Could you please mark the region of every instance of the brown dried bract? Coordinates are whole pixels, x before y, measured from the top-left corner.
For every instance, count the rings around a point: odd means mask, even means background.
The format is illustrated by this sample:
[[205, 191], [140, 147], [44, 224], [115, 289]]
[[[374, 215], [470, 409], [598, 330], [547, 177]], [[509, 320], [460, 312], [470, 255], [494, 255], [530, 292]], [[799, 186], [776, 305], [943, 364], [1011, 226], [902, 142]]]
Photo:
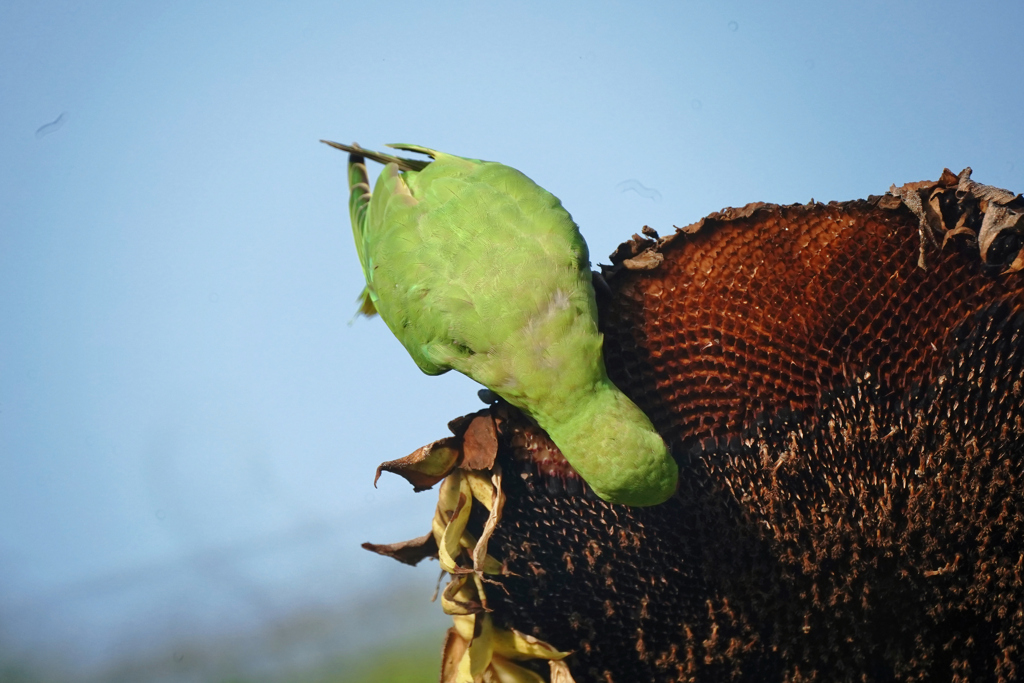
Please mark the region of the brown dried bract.
[[972, 170], [967, 167], [957, 176], [946, 168], [938, 182], [923, 181], [890, 188], [890, 193], [899, 197], [918, 218], [921, 249], [918, 265], [925, 268], [925, 245], [938, 247], [940, 236], [942, 247], [952, 238], [965, 238], [977, 248], [983, 262], [1013, 273], [1024, 267], [1024, 256], [1020, 255], [1021, 233], [1024, 228], [1024, 202], [1021, 197], [1006, 190], [974, 182], [971, 178]]
[[361, 547], [372, 552], [392, 558], [406, 564], [414, 566], [424, 559], [429, 558], [436, 558], [438, 553], [438, 547], [432, 532], [418, 538], [403, 542], [384, 544], [363, 543]]
[[459, 467], [469, 470], [488, 470], [492, 468], [496, 459], [498, 446], [495, 422], [492, 416], [488, 413], [477, 413], [470, 422], [463, 436], [462, 445], [464, 453]]
[[[881, 209], [896, 210], [902, 206], [911, 211], [919, 220], [919, 267], [925, 268], [927, 250], [941, 248], [951, 237], [969, 237], [984, 262], [1006, 271], [1014, 272], [1024, 267], [1024, 257], [1020, 249], [1024, 233], [1024, 200], [1021, 195], [971, 180], [972, 169], [966, 168], [958, 175], [945, 168], [938, 181], [921, 181], [891, 187], [888, 195], [868, 198], [868, 203]], [[612, 266], [603, 268], [606, 278], [620, 270], [649, 270], [661, 264], [663, 250], [681, 235], [692, 235], [719, 225], [755, 217], [759, 214], [763, 217], [786, 208], [795, 208], [802, 205], [781, 206], [756, 201], [739, 208], [729, 208], [709, 215], [692, 224], [677, 229], [675, 234], [662, 238], [645, 226], [644, 237], [637, 235], [617, 248], [610, 257]], [[832, 201], [829, 206], [842, 206]], [[818, 206], [812, 201], [809, 206]]]
[[455, 468], [461, 456], [461, 441], [456, 437], [446, 437], [418, 449], [411, 454], [399, 459], [385, 462], [378, 466], [374, 481], [375, 486], [383, 471], [398, 474], [411, 483], [417, 492], [431, 488]]
[[429, 489], [442, 480], [457, 467], [468, 470], [488, 470], [493, 466], [497, 453], [497, 439], [494, 418], [485, 410], [452, 420], [449, 424], [454, 436], [443, 438], [418, 449], [408, 456], [395, 460], [385, 462], [378, 466], [374, 481], [375, 486], [383, 470], [397, 474], [411, 483], [417, 492]]

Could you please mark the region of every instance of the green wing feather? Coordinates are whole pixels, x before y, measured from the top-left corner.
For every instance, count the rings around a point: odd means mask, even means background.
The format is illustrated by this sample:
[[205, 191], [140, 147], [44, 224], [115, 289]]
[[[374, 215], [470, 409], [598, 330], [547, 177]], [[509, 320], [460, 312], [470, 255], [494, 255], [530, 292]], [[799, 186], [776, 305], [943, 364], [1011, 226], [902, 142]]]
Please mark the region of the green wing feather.
[[[431, 156], [430, 162], [367, 151], [355, 145], [328, 144], [349, 152], [350, 212], [357, 249], [367, 284], [360, 311], [377, 311], [423, 371], [435, 375], [454, 368], [488, 387], [532, 416], [548, 433], [584, 479], [604, 499], [638, 505], [660, 503], [675, 491], [677, 469], [663, 441], [644, 414], [609, 381], [604, 365], [587, 247], [574, 222], [559, 200], [520, 172], [502, 164], [454, 156], [416, 145], [390, 145], [397, 149]], [[386, 164], [371, 194], [365, 166], [366, 157]]]
[[[364, 158], [356, 153], [352, 153], [348, 168], [350, 193], [349, 208], [358, 255], [363, 268], [364, 278], [369, 282], [369, 275], [365, 267], [364, 248], [364, 236], [366, 232], [367, 211], [371, 196], [369, 180]], [[369, 317], [376, 314], [376, 310], [368, 284], [363, 290], [357, 300], [359, 304], [358, 313]]]

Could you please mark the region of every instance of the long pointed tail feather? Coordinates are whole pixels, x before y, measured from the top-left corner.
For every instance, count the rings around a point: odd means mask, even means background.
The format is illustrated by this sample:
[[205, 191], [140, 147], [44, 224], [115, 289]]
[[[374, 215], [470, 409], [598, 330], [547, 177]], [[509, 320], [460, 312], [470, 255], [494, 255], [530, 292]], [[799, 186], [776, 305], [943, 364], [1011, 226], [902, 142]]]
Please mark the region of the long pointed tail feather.
[[[319, 140], [323, 143], [340, 150], [362, 157], [368, 158], [383, 164], [394, 163], [403, 171], [421, 171], [429, 165], [430, 161], [413, 159], [362, 149], [358, 144], [348, 145], [326, 140]], [[413, 151], [421, 151], [411, 146], [401, 146], [401, 148]]]
[[361, 262], [364, 260], [362, 246], [365, 235], [367, 211], [371, 196], [371, 191], [364, 156], [357, 151], [353, 151], [349, 153], [348, 172], [348, 178], [350, 193], [349, 205], [351, 222], [353, 228]]
[[[357, 250], [367, 283], [371, 282], [370, 274], [367, 270], [365, 254], [365, 244], [368, 216], [368, 209], [372, 194], [365, 162], [366, 157], [385, 165], [393, 162], [402, 171], [421, 171], [429, 165], [431, 161], [411, 159], [363, 149], [356, 143], [349, 145], [321, 139], [324, 144], [349, 153], [348, 178], [350, 193], [349, 205], [350, 215]], [[358, 296], [359, 308], [356, 315], [373, 316], [377, 313], [369, 283]], [[435, 156], [433, 150], [413, 145], [389, 145], [395, 148]]]
[[[366, 271], [366, 262], [364, 254], [365, 235], [367, 224], [367, 212], [371, 197], [369, 179], [363, 156], [356, 153], [350, 153], [348, 168], [350, 195], [349, 205], [351, 222], [355, 233], [355, 240], [360, 261], [363, 267], [364, 277], [369, 283], [369, 275]], [[377, 313], [370, 294], [369, 285], [366, 285], [356, 300], [360, 303], [357, 315], [360, 314], [371, 317]]]
[[[349, 150], [348, 177], [350, 193], [349, 203], [350, 217], [359, 259], [363, 269], [364, 277], [369, 284], [370, 279], [366, 269], [365, 246], [368, 207], [372, 196], [363, 151], [356, 144], [351, 147], [338, 145]], [[370, 317], [376, 314], [376, 309], [371, 296], [368, 284], [358, 296], [359, 307], [357, 313]]]

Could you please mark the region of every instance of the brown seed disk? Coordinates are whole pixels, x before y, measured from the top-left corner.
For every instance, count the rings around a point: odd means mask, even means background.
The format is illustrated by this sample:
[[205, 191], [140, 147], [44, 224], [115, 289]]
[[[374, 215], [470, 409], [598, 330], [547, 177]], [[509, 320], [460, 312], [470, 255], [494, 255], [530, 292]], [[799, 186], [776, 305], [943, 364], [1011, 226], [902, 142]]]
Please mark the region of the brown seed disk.
[[[1024, 638], [1024, 289], [1020, 276], [983, 263], [974, 242], [957, 239], [925, 251], [927, 269], [917, 267], [921, 251], [920, 217], [890, 198], [785, 207], [758, 205], [709, 217], [693, 232], [658, 241], [641, 237], [619, 248], [606, 275], [610, 292], [597, 294], [609, 375], [649, 416], [672, 446], [681, 467], [680, 494], [662, 506], [641, 510], [609, 505], [575, 490], [546, 485], [557, 469], [527, 420], [503, 417], [498, 436], [507, 497], [502, 519], [488, 547], [511, 571], [489, 595], [495, 619], [575, 653], [568, 662], [577, 680], [644, 681], [1013, 681], [1021, 675]], [[651, 248], [664, 257], [655, 267], [631, 270], [621, 263]], [[541, 469], [527, 457], [527, 444], [548, 459]], [[957, 220], [956, 207], [943, 199], [948, 222]]]

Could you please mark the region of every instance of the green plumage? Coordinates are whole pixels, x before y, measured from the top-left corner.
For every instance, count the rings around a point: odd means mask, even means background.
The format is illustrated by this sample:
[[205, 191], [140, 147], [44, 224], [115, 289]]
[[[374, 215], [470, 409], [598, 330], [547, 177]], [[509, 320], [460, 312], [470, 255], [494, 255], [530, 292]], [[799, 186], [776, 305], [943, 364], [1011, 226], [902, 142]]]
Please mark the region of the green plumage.
[[[605, 370], [587, 247], [573, 220], [558, 199], [518, 171], [498, 163], [463, 158], [412, 145], [392, 147], [430, 155], [432, 162], [406, 159], [330, 142], [326, 143], [349, 152], [350, 211], [356, 246], [367, 284], [359, 310], [369, 315], [377, 311], [425, 374], [439, 374], [453, 368], [474, 379], [530, 415], [545, 429], [572, 465], [602, 499], [633, 505], [655, 505], [673, 495], [678, 469], [647, 417], [609, 381]], [[371, 195], [364, 157], [386, 164]]]

